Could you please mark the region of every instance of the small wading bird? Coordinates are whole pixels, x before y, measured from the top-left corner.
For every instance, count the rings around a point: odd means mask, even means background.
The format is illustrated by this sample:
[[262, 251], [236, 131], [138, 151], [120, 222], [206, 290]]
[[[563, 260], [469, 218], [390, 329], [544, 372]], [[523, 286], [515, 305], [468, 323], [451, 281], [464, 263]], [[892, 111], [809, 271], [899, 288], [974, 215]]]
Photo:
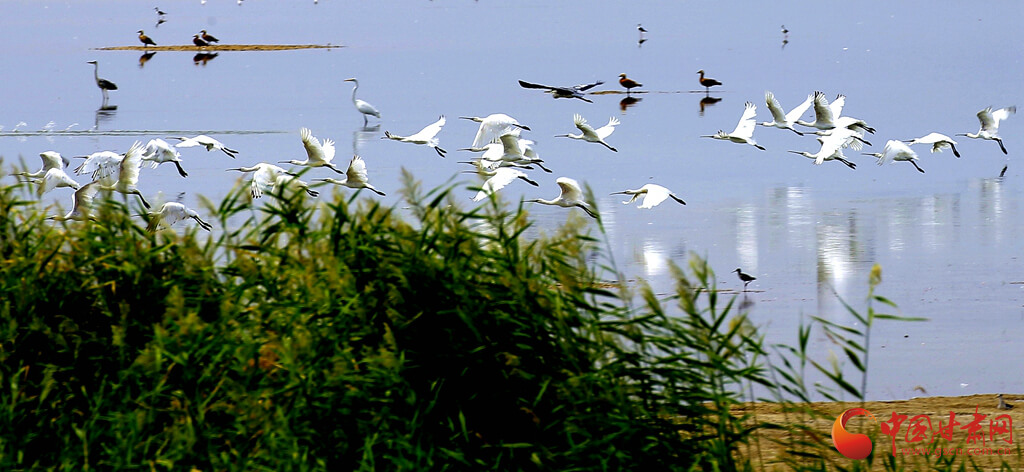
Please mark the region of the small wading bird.
[[117, 85], [110, 81], [102, 78], [98, 78], [98, 62], [94, 60], [86, 62], [94, 65], [94, 78], [98, 87], [100, 88], [103, 96], [103, 107], [105, 107], [107, 103], [108, 99], [108, 90], [117, 90]]
[[643, 34], [649, 32], [644, 28], [643, 28], [641, 24], [637, 24], [637, 29], [640, 34], [643, 35]]
[[372, 191], [381, 196], [386, 196], [386, 194], [378, 190], [369, 184], [365, 162], [360, 156], [355, 155], [351, 160], [348, 168], [346, 172], [346, 180], [338, 180], [330, 178], [317, 179], [313, 179], [314, 182], [320, 181], [343, 186], [355, 189], [360, 189], [364, 188]]
[[465, 119], [480, 123], [477, 133], [471, 146], [473, 148], [480, 148], [498, 139], [503, 135], [512, 132], [516, 129], [530, 131], [529, 127], [522, 125], [515, 119], [505, 114], [492, 114], [485, 117], [470, 117], [460, 116], [459, 119]]
[[238, 171], [246, 173], [252, 172], [253, 174], [250, 184], [250, 194], [253, 199], [260, 198], [265, 190], [268, 191], [273, 189], [273, 185], [277, 182], [277, 177], [284, 175], [295, 175], [278, 166], [267, 163], [259, 163], [250, 167], [229, 168], [227, 171]]
[[198, 34], [195, 34], [192, 40], [195, 46], [200, 47], [204, 47], [210, 45], [206, 41], [200, 38]]
[[509, 167], [501, 167], [495, 170], [490, 171], [479, 169], [476, 171], [465, 171], [468, 172], [475, 172], [483, 176], [489, 177], [482, 185], [479, 192], [471, 199], [475, 202], [479, 201], [500, 190], [516, 179], [520, 179], [534, 186], [539, 186], [538, 183], [528, 178], [527, 174], [517, 169]]
[[49, 216], [47, 220], [63, 221], [72, 220], [77, 220], [81, 221], [90, 220], [96, 220], [91, 215], [92, 206], [95, 195], [101, 184], [97, 182], [92, 182], [79, 188], [73, 195], [73, 208], [65, 215]]
[[568, 208], [577, 207], [585, 211], [591, 217], [597, 219], [598, 215], [583, 198], [582, 192], [578, 183], [573, 179], [565, 177], [560, 177], [556, 181], [560, 189], [560, 193], [558, 197], [552, 200], [539, 199], [527, 200], [527, 202], [558, 206]]
[[862, 153], [865, 155], [869, 155], [877, 158], [877, 163], [879, 166], [897, 161], [908, 161], [921, 173], [926, 172], [915, 163], [918, 158], [917, 154], [904, 143], [897, 140], [888, 140], [881, 153]]
[[731, 272], [736, 272], [738, 277], [744, 284], [744, 291], [746, 291], [748, 284], [756, 279], [756, 277], [750, 275], [743, 272], [738, 268]]
[[120, 161], [116, 182], [111, 185], [104, 185], [100, 187], [105, 190], [112, 190], [125, 195], [129, 195], [133, 194], [139, 197], [144, 207], [148, 209], [151, 207], [137, 188], [143, 148], [140, 141], [136, 141]]
[[394, 135], [385, 130], [382, 139], [387, 139], [416, 144], [426, 145], [434, 149], [440, 157], [445, 157], [446, 151], [438, 146], [439, 142], [437, 135], [446, 123], [446, 119], [442, 114], [437, 121], [425, 127], [413, 135], [403, 137], [403, 136]]
[[200, 35], [201, 38], [208, 43], [214, 43], [219, 42], [219, 39], [209, 34], [208, 34], [206, 30], [201, 30]]
[[706, 87], [706, 93], [709, 93], [710, 87], [722, 85], [721, 81], [711, 78], [705, 78], [705, 71], [702, 69], [696, 72], [700, 75], [699, 80], [700, 85]]
[[173, 148], [164, 140], [157, 138], [149, 141], [146, 145], [143, 153], [142, 160], [148, 162], [151, 168], [156, 168], [159, 164], [167, 162], [172, 162], [175, 166], [179, 174], [183, 177], [189, 176], [181, 166], [180, 153]]
[[736, 127], [732, 133], [726, 133], [720, 129], [716, 135], [705, 135], [700, 137], [707, 137], [716, 139], [727, 140], [736, 143], [751, 145], [761, 150], [765, 150], [765, 148], [759, 145], [751, 138], [755, 127], [756, 105], [750, 102], [746, 102], [744, 112]]
[[368, 122], [368, 116], [372, 115], [380, 120], [381, 114], [374, 106], [363, 100], [356, 98], [357, 89], [359, 88], [359, 81], [355, 78], [349, 78], [344, 80], [355, 84], [352, 93], [352, 101], [355, 107], [364, 117], [364, 127]]
[[793, 125], [799, 120], [804, 113], [811, 105], [813, 97], [809, 94], [804, 102], [792, 109], [789, 113], [785, 113], [781, 105], [772, 92], [766, 90], [765, 95], [766, 104], [773, 118], [774, 121], [758, 123], [763, 126], [774, 127], [782, 129], [787, 129], [792, 131], [799, 135], [803, 135], [803, 133], [794, 129]]
[[950, 147], [955, 157], [960, 158], [961, 156], [955, 147], [957, 143], [950, 137], [940, 133], [932, 132], [922, 137], [904, 141], [910, 145], [921, 144], [931, 144], [932, 146], [931, 153], [942, 152], [944, 148]]
[[166, 15], [167, 14], [158, 7], [154, 7], [155, 10], [158, 15], [158, 16], [162, 17]]
[[1007, 119], [1011, 114], [1015, 114], [1016, 109], [1015, 105], [993, 111], [991, 106], [976, 113], [981, 125], [978, 133], [973, 133], [957, 134], [957, 136], [965, 136], [969, 138], [992, 140], [996, 141], [999, 145], [1003, 153], [1007, 155], [1007, 151], [1003, 144], [1002, 138], [998, 136], [998, 129], [1000, 121]]
[[569, 87], [560, 87], [537, 84], [519, 80], [519, 84], [524, 88], [539, 89], [545, 89], [547, 93], [551, 94], [553, 98], [576, 98], [589, 103], [593, 103], [591, 99], [586, 98], [582, 92], [599, 85], [605, 83], [600, 80], [590, 84], [582, 84]]
[[638, 87], [642, 87], [642, 84], [634, 80], [627, 77], [625, 73], [619, 74], [619, 82], [621, 86], [627, 89], [627, 95], [630, 93], [632, 88]]
[[219, 149], [231, 158], [235, 158], [238, 151], [226, 147], [219, 141], [211, 137], [204, 135], [198, 135], [192, 138], [186, 137], [168, 137], [168, 139], [176, 139], [181, 141], [174, 146], [180, 148], [200, 146], [205, 147], [208, 152], [214, 149]]
[[162, 223], [168, 226], [172, 226], [177, 223], [186, 219], [191, 218], [195, 220], [201, 228], [207, 231], [211, 231], [212, 225], [202, 220], [197, 212], [178, 202], [168, 202], [163, 204], [159, 210], [154, 212], [148, 213], [151, 219], [147, 227], [147, 231], [154, 232]]
[[289, 160], [279, 162], [295, 165], [311, 167], [326, 167], [339, 174], [346, 173], [337, 168], [332, 162], [335, 156], [335, 149], [334, 142], [329, 139], [325, 139], [322, 144], [318, 140], [311, 132], [308, 128], [300, 128], [300, 135], [302, 142], [307, 154], [307, 159], [303, 161], [295, 160]]
[[606, 125], [595, 130], [580, 114], [574, 114], [574, 124], [582, 133], [578, 135], [574, 134], [569, 134], [557, 135], [554, 137], [566, 137], [585, 141], [593, 143], [598, 143], [603, 145], [612, 151], [617, 152], [617, 149], [613, 147], [604, 141], [614, 130], [616, 125], [620, 124], [619, 120], [615, 117], [611, 117]]
[[143, 30], [139, 30], [137, 31], [138, 35], [138, 39], [143, 43], [145, 47], [152, 45], [156, 46], [156, 44], [151, 38], [144, 34]]
[[615, 192], [610, 195], [624, 194], [633, 196], [627, 201], [621, 202], [624, 204], [630, 204], [637, 200], [640, 196], [644, 197], [638, 208], [643, 209], [653, 208], [668, 198], [671, 198], [682, 205], [686, 205], [685, 201], [679, 198], [667, 188], [656, 184], [645, 184], [640, 189], [634, 190], [627, 190], [620, 192]]
[[789, 30], [783, 25], [781, 25], [781, 33], [785, 35], [789, 33]]

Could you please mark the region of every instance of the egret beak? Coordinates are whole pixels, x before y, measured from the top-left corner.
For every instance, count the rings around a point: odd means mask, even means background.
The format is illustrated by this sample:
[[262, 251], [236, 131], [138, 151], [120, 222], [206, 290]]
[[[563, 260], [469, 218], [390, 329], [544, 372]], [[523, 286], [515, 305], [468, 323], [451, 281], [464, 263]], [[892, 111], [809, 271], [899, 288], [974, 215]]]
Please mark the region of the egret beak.
[[967, 134], [965, 133], [961, 134], [955, 134], [955, 136], [967, 136]]
[[569, 137], [569, 135], [567, 134], [563, 134], [559, 135], [555, 135], [554, 137]]
[[799, 154], [802, 152], [798, 151], [788, 150], [787, 152], [793, 153], [795, 154]]
[[614, 192], [608, 195], [626, 194], [628, 194], [627, 191], [622, 191], [620, 192]]

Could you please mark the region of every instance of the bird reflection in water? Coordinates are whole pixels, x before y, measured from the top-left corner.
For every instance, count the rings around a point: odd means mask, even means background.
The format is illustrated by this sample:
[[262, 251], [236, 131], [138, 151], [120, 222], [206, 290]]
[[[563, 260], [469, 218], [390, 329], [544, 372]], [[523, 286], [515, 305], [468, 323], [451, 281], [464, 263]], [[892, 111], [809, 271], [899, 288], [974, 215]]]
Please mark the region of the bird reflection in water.
[[140, 69], [144, 67], [144, 65], [156, 54], [156, 50], [151, 52], [147, 52], [140, 56], [138, 61], [139, 67]]
[[98, 130], [101, 123], [106, 123], [110, 121], [114, 118], [116, 114], [117, 106], [113, 105], [111, 106], [102, 106], [96, 110], [95, 115], [94, 126], [93, 130]]
[[363, 144], [371, 140], [377, 139], [381, 126], [379, 123], [372, 126], [363, 126], [354, 130], [353, 133], [352, 145], [353, 155], [361, 155], [360, 149]]
[[163, 17], [159, 18], [155, 25], [155, 27], [159, 27], [159, 25], [160, 25], [166, 22], [166, 21]]
[[638, 48], [642, 47], [642, 44], [647, 41], [647, 39], [642, 37], [637, 41]]
[[619, 103], [620, 109], [623, 114], [625, 114], [626, 110], [630, 107], [641, 101], [643, 99], [630, 96], [623, 98]]
[[204, 67], [210, 61], [219, 55], [219, 53], [210, 53], [202, 52], [196, 54], [193, 58], [194, 65], [198, 65], [202, 64]]
[[701, 99], [699, 103], [699, 115], [702, 116], [704, 115], [705, 108], [715, 104], [722, 100], [722, 98], [707, 96], [707, 95]]

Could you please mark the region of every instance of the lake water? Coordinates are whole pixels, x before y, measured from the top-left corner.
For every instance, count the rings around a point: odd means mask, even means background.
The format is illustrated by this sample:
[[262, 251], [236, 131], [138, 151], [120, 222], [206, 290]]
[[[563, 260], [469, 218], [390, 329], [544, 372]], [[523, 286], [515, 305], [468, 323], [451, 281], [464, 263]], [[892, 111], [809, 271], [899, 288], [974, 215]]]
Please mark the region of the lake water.
[[[978, 131], [978, 109], [1022, 104], [1022, 3], [1008, 0], [983, 5], [873, 1], [839, 9], [817, 2], [597, 2], [345, 1], [178, 1], [159, 5], [168, 15], [158, 27], [152, 3], [120, 1], [24, 1], [0, 1], [0, 25], [14, 44], [4, 50], [0, 78], [0, 153], [7, 168], [22, 158], [34, 171], [40, 151], [55, 150], [67, 156], [128, 148], [134, 140], [170, 136], [160, 131], [206, 132], [240, 152], [236, 162], [217, 152], [181, 149], [189, 177], [182, 180], [170, 165], [144, 172], [139, 186], [150, 200], [172, 200], [185, 191], [184, 203], [195, 206], [198, 194], [217, 200], [240, 180], [227, 167], [305, 157], [297, 129], [309, 126], [317, 137], [336, 140], [341, 162], [357, 151], [367, 162], [371, 183], [388, 194], [382, 201], [399, 207], [400, 169], [407, 168], [428, 187], [442, 185], [461, 170], [477, 124], [456, 117], [507, 113], [533, 129], [525, 134], [555, 173], [532, 173], [540, 188], [516, 182], [501, 192], [506, 201], [557, 196], [556, 177], [569, 176], [594, 189], [617, 267], [629, 279], [646, 279], [659, 294], [671, 292], [667, 260], [684, 266], [691, 251], [710, 259], [721, 289], [743, 288], [731, 270], [738, 267], [758, 278], [743, 295], [755, 323], [765, 329], [770, 342], [792, 342], [800, 319], [815, 315], [839, 322], [851, 321], [832, 291], [862, 309], [871, 265], [882, 264], [885, 278], [877, 290], [900, 305], [897, 314], [930, 318], [924, 323], [879, 322], [872, 334], [870, 399], [907, 398], [920, 386], [933, 395], [1021, 392], [1020, 340], [1024, 332], [1024, 163], [1024, 116], [1011, 116], [1000, 129], [1010, 155], [1004, 157], [996, 143], [959, 138], [961, 158], [915, 146], [924, 175], [905, 162], [878, 168], [871, 157], [847, 151], [857, 170], [832, 162], [819, 166], [786, 150], [818, 150], [812, 137], [759, 126], [753, 136], [768, 151], [698, 136], [734, 128], [747, 100], [758, 105], [758, 121], [769, 121], [763, 93], [770, 89], [788, 110], [814, 90], [848, 96], [843, 114], [862, 118], [877, 130], [864, 152], [879, 152], [887, 139], [910, 139], [935, 131], [949, 135]], [[99, 51], [92, 48], [136, 45], [139, 28], [161, 45], [186, 44], [202, 28], [229, 44], [334, 44], [344, 48], [265, 52], [222, 52], [208, 61], [194, 61], [194, 52], [158, 52], [142, 64], [139, 51]], [[622, 105], [623, 94], [592, 94], [593, 103], [561, 99], [518, 87], [517, 79], [554, 85], [606, 81], [594, 91], [617, 91], [620, 72], [644, 83], [631, 106]], [[641, 211], [607, 194], [653, 182], [668, 186], [689, 204], [666, 203]], [[384, 130], [403, 135], [414, 133], [443, 114], [449, 119], [439, 138], [450, 155], [442, 160], [429, 148], [379, 139]], [[598, 126], [614, 116], [623, 122], [607, 140], [620, 151], [553, 135], [574, 132], [574, 112]], [[580, 211], [536, 205], [530, 209], [541, 229], [553, 229]], [[383, 112], [367, 129], [352, 105], [350, 76], [360, 78], [359, 95]], [[100, 61], [99, 75], [118, 84], [109, 101], [117, 110], [103, 110], [88, 60]], [[706, 95], [696, 81], [698, 68], [725, 84]], [[45, 128], [98, 131], [88, 136], [37, 135], [30, 132]], [[71, 190], [58, 188], [42, 202], [69, 205]], [[832, 348], [825, 337], [817, 334], [812, 342], [819, 360]], [[330, 170], [313, 169], [306, 177], [332, 177]], [[650, 31], [639, 45], [637, 23]]]

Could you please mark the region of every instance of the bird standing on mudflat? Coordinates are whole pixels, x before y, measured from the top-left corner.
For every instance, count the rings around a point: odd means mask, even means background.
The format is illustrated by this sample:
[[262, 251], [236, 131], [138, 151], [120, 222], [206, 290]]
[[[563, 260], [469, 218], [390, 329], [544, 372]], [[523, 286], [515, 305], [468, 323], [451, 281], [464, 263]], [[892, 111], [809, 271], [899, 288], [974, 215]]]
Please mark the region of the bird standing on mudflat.
[[208, 43], [214, 43], [219, 42], [219, 39], [209, 34], [208, 34], [206, 30], [201, 30], [200, 35], [201, 38]]
[[139, 30], [137, 31], [138, 35], [138, 39], [143, 43], [146, 48], [150, 45], [154, 45], [155, 46], [156, 44], [151, 38], [146, 35], [145, 35], [143, 30]]
[[619, 74], [619, 81], [620, 85], [627, 89], [627, 95], [630, 93], [632, 88], [638, 87], [642, 87], [642, 84], [634, 80], [627, 77], [625, 73]]
[[706, 93], [709, 93], [710, 86], [718, 86], [723, 84], [719, 81], [712, 78], [705, 78], [705, 73], [703, 69], [696, 72], [700, 75], [699, 80], [700, 85], [706, 87]]
[[192, 40], [195, 46], [200, 47], [205, 47], [209, 45], [206, 41], [200, 38], [198, 34], [195, 34]]
[[743, 272], [738, 268], [731, 272], [737, 273], [738, 277], [744, 284], [744, 291], [748, 290], [747, 289], [747, 285], [752, 281], [756, 280], [756, 277], [750, 275]]

